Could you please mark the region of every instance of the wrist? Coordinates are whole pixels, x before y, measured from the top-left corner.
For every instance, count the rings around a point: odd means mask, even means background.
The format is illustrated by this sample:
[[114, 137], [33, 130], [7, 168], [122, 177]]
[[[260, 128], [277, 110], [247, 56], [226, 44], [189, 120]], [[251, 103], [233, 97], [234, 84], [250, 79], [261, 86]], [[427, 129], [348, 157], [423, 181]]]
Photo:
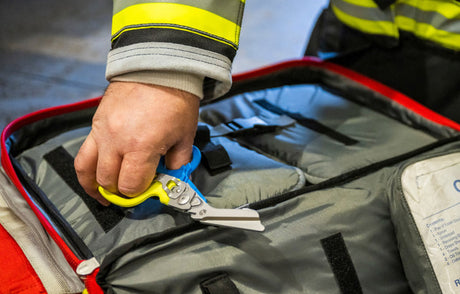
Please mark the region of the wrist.
[[110, 78], [110, 82], [133, 82], [167, 87], [177, 89], [194, 95], [201, 99], [203, 98], [203, 83], [204, 77], [192, 74], [179, 72], [169, 71], [140, 71], [136, 72], [127, 73]]

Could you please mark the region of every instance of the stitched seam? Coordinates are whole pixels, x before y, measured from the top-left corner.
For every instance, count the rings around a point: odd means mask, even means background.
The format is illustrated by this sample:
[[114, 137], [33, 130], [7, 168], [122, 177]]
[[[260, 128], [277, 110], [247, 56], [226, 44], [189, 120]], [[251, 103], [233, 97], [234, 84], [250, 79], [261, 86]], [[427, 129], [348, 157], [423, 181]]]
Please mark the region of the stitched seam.
[[[210, 55], [206, 55], [197, 53], [192, 51], [181, 49], [171, 47], [163, 46], [157, 46], [159, 47], [153, 46], [147, 46], [145, 47], [136, 48], [128, 49], [124, 50], [120, 52], [118, 52], [111, 54], [112, 57], [117, 55], [125, 53], [131, 51], [139, 50], [152, 49], [166, 49], [170, 50], [183, 52], [192, 54], [196, 55], [205, 56], [209, 58], [217, 60], [229, 65], [231, 63], [226, 62], [226, 61]], [[119, 50], [121, 49], [116, 49]]]
[[125, 59], [138, 56], [147, 56], [158, 55], [163, 56], [176, 57], [185, 59], [192, 60], [208, 64], [212, 65], [228, 70], [228, 68], [218, 64], [201, 60], [172, 54], [154, 53], [146, 53], [144, 54], [136, 54], [128, 56], [118, 58], [111, 61], [109, 62], [114, 62]]

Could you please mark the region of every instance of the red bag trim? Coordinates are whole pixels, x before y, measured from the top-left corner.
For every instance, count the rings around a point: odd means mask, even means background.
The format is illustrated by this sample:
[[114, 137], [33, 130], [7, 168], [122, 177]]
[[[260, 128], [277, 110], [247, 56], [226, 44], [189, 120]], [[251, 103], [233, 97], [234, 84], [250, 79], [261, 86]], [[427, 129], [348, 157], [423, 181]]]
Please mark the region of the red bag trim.
[[99, 271], [99, 269], [96, 269], [95, 271], [86, 277], [84, 281], [86, 289], [87, 289], [88, 293], [93, 294], [101, 294], [105, 293], [103, 291], [97, 283], [96, 281], [96, 277]]
[[15, 120], [6, 126], [1, 135], [1, 162], [4, 169], [8, 176], [27, 202], [41, 223], [62, 251], [66, 259], [74, 270], [82, 262], [72, 251], [41, 212], [34, 204], [27, 192], [25, 190], [15, 172], [7, 151], [6, 140], [17, 130], [24, 126], [46, 118], [88, 108], [99, 105], [100, 97], [68, 105], [54, 107], [45, 109], [28, 114]]

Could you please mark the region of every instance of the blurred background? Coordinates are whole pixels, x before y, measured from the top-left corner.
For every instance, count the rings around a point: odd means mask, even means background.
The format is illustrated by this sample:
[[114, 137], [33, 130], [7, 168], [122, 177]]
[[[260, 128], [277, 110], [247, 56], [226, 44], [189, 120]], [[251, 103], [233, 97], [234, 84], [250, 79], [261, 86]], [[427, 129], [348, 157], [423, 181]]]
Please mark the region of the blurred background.
[[[77, 1], [63, 0], [25, 0], [21, 1], [1, 0], [0, 8], [0, 129], [15, 118], [37, 110], [53, 106], [71, 103], [101, 95], [107, 85], [105, 78], [105, 67], [106, 57], [110, 47], [110, 33], [112, 6], [112, 0], [81, 0]], [[233, 65], [233, 73], [239, 73], [282, 61], [302, 57], [311, 31], [322, 8], [327, 5], [327, 0], [247, 0], [240, 39], [240, 47]]]

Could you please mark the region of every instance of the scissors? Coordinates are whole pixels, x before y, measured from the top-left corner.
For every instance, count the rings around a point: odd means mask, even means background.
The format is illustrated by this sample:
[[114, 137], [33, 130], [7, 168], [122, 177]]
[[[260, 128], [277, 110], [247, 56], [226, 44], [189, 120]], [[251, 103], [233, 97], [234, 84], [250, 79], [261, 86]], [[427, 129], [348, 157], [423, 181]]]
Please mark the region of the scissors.
[[170, 170], [165, 167], [164, 159], [160, 160], [157, 170], [157, 174], [150, 187], [140, 195], [131, 198], [125, 197], [109, 192], [101, 186], [98, 187], [100, 194], [111, 203], [123, 207], [132, 207], [138, 205], [150, 198], [156, 198], [162, 203], [172, 207], [179, 211], [190, 214], [191, 218], [205, 224], [251, 230], [256, 231], [262, 231], [265, 229], [260, 220], [258, 212], [252, 209], [246, 208], [225, 209], [213, 207], [207, 203], [205, 198], [192, 182], [190, 178], [191, 173], [196, 169], [201, 160], [201, 151], [195, 146], [193, 146], [192, 161], [176, 170]]

